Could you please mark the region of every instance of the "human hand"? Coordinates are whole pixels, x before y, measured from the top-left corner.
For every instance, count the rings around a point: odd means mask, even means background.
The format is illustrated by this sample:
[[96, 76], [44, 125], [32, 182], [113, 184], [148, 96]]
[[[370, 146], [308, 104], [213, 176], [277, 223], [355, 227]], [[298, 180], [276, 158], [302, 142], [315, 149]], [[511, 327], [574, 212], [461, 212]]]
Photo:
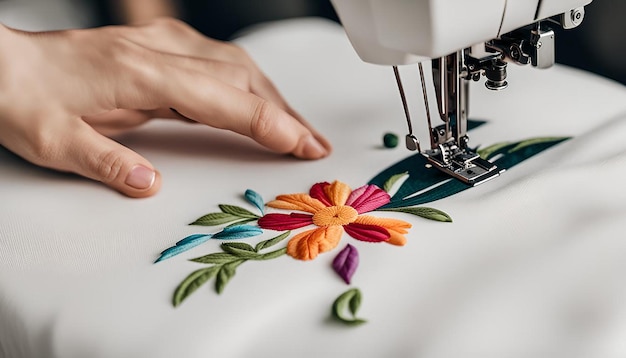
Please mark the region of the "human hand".
[[305, 159], [318, 159], [330, 153], [330, 144], [289, 106], [273, 85], [244, 51], [235, 45], [207, 39], [180, 21], [169, 19], [161, 19], [142, 26], [118, 26], [93, 29], [38, 33], [28, 33], [0, 27], [0, 94], [0, 144], [32, 163], [60, 171], [72, 172], [99, 181], [131, 197], [147, 197], [157, 192], [161, 184], [160, 174], [145, 158], [107, 137], [133, 128], [153, 118], [171, 118], [197, 122], [246, 135], [272, 150]]

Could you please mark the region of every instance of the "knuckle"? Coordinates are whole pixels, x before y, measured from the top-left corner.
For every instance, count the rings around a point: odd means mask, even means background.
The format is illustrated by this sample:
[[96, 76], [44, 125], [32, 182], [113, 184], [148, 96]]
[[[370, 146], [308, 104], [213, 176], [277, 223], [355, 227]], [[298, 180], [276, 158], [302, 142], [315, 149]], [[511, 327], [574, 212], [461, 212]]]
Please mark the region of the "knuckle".
[[154, 27], [160, 29], [164, 31], [173, 32], [188, 32], [192, 30], [192, 28], [184, 22], [175, 18], [169, 17], [161, 17], [151, 21], [148, 26]]
[[249, 71], [246, 67], [242, 65], [232, 64], [228, 64], [224, 72], [226, 72], [228, 77], [234, 86], [245, 91], [249, 91], [250, 89], [251, 75]]
[[48, 122], [43, 115], [38, 115], [34, 114], [33, 120], [29, 121], [30, 126], [30, 130], [24, 134], [24, 138], [27, 138], [28, 144], [27, 148], [29, 160], [38, 165], [47, 167], [54, 166], [56, 160], [59, 156], [59, 153], [62, 149], [56, 136], [58, 134], [54, 129], [47, 125]]
[[223, 43], [223, 50], [227, 57], [233, 61], [241, 64], [248, 65], [252, 61], [247, 51], [241, 47], [235, 44], [231, 43]]
[[115, 150], [109, 150], [97, 155], [91, 160], [89, 164], [91, 170], [97, 178], [99, 180], [106, 184], [108, 184], [117, 181], [122, 171], [124, 162], [121, 153]]
[[37, 132], [31, 140], [30, 145], [30, 150], [33, 163], [43, 166], [48, 166], [54, 161], [57, 156], [58, 147], [57, 147], [56, 142], [52, 137], [47, 131], [43, 132]]
[[250, 131], [253, 138], [259, 139], [263, 139], [268, 137], [272, 133], [274, 125], [274, 122], [272, 114], [272, 105], [268, 101], [262, 100], [255, 106], [250, 125]]
[[116, 49], [115, 53], [111, 56], [115, 62], [115, 69], [116, 77], [123, 79], [116, 81], [112, 84], [115, 90], [112, 92], [115, 96], [114, 103], [115, 108], [125, 108], [131, 106], [156, 88], [155, 85], [162, 77], [164, 72], [162, 63], [158, 61], [158, 53], [149, 49], [142, 47], [123, 39], [119, 39], [114, 45]]

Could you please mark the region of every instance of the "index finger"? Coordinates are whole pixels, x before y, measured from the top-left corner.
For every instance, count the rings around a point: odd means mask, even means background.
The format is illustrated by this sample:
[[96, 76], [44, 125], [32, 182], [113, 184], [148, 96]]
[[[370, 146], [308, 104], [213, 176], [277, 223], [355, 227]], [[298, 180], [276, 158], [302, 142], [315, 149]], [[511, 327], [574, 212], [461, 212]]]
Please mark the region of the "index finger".
[[[117, 86], [116, 101], [123, 108], [134, 109], [175, 108], [181, 115], [213, 127], [230, 130], [248, 136], [269, 149], [281, 153], [290, 153], [302, 159], [317, 159], [326, 156], [329, 152], [318, 141], [310, 130], [291, 115], [272, 102], [227, 84], [197, 69], [176, 67], [175, 62], [165, 61], [158, 61], [151, 64], [154, 68], [146, 70], [144, 66], [136, 75], [140, 78], [125, 77], [129, 81], [123, 86]], [[161, 54], [163, 58], [168, 54]]]

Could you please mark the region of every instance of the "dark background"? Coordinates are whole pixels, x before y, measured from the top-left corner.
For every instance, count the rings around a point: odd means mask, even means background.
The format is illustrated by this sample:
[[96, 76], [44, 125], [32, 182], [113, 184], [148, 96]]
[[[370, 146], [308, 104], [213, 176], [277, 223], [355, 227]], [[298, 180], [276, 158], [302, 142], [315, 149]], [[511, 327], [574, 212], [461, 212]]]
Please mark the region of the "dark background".
[[[626, 11], [626, 0], [594, 0], [586, 9], [585, 21], [578, 27], [571, 30], [563, 30], [557, 25], [552, 26], [557, 33], [556, 44], [556, 54], [557, 62], [587, 70], [617, 80], [626, 85], [626, 22], [622, 18]], [[257, 23], [304, 16], [319, 16], [338, 21], [336, 14], [328, 0], [183, 0], [177, 2], [181, 18], [209, 37], [225, 40], [231, 39], [240, 29]], [[111, 1], [101, 0], [97, 2], [100, 25], [121, 23], [110, 7]]]

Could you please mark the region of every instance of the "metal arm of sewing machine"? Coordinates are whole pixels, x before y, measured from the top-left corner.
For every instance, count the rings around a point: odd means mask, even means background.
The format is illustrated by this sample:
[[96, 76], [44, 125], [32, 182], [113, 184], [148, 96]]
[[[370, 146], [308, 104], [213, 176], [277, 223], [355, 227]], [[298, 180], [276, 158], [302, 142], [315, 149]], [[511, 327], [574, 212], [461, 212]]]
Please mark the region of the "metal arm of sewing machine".
[[[559, 21], [552, 19], [524, 27], [485, 43], [485, 52], [479, 57], [474, 57], [469, 47], [444, 57], [432, 59], [432, 73], [436, 96], [439, 116], [443, 124], [432, 127], [423, 71], [420, 63], [420, 72], [426, 107], [430, 138], [430, 149], [421, 151], [419, 141], [410, 133], [407, 137], [407, 147], [412, 150], [419, 150], [433, 166], [470, 185], [478, 185], [498, 176], [503, 170], [490, 162], [481, 158], [475, 151], [468, 146], [469, 140], [467, 133], [469, 81], [478, 81], [483, 74], [486, 78], [486, 87], [491, 90], [502, 90], [508, 86], [506, 79], [507, 61], [523, 65], [530, 64], [539, 68], [548, 68], [554, 64], [554, 32], [546, 26], [544, 22], [556, 22], [565, 28], [571, 28], [579, 25], [584, 15], [584, 8], [579, 8], [561, 16]], [[394, 68], [402, 96], [404, 98], [398, 71]], [[402, 98], [409, 123], [406, 100]]]

